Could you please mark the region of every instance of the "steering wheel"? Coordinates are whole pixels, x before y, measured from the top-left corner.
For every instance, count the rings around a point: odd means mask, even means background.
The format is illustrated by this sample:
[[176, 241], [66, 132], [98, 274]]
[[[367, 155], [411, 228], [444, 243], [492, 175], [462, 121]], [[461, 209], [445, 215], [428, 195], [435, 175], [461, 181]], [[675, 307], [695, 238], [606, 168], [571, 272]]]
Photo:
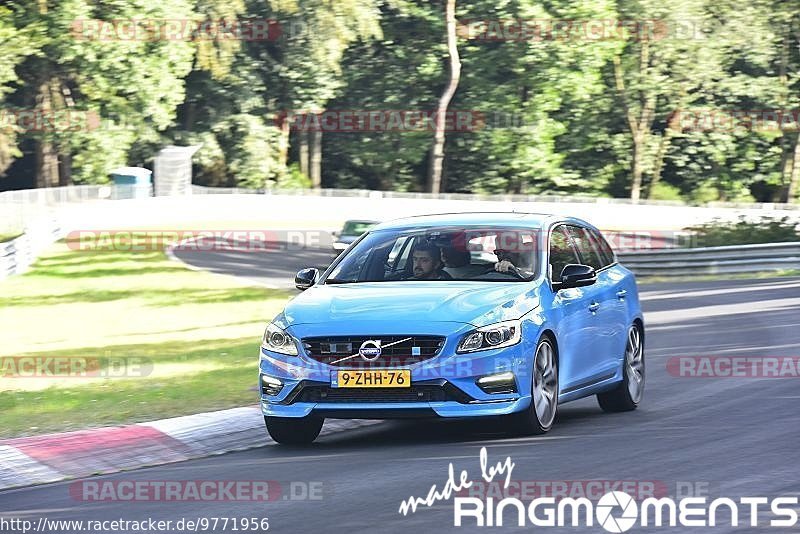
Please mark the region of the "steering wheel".
[[509, 270], [505, 271], [496, 271], [493, 264], [489, 267], [481, 274], [497, 273], [498, 274], [506, 274], [514, 276], [519, 279], [525, 279], [526, 277], [521, 273], [517, 267], [512, 265]]

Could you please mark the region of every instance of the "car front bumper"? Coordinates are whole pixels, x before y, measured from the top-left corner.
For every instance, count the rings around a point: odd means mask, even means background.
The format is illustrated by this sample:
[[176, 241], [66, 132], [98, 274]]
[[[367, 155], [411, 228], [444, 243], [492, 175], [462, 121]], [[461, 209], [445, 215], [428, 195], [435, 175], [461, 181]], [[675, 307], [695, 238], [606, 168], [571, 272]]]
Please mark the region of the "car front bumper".
[[[302, 417], [313, 415], [329, 418], [380, 419], [414, 417], [473, 417], [505, 415], [527, 409], [531, 402], [530, 363], [523, 355], [532, 353], [523, 340], [519, 345], [467, 355], [440, 355], [428, 361], [410, 365], [412, 389], [397, 388], [390, 391], [382, 390], [358, 389], [354, 399], [347, 396], [354, 389], [331, 388], [331, 373], [343, 368], [318, 363], [303, 356], [288, 357], [261, 349], [259, 386], [264, 375], [280, 380], [284, 386], [276, 395], [268, 395], [261, 390], [261, 408], [265, 416], [284, 417]], [[509, 371], [514, 372], [516, 392], [488, 393], [477, 385], [478, 378]], [[423, 401], [408, 400], [417, 393], [421, 398], [423, 389], [427, 398]], [[319, 394], [331, 393], [330, 397], [322, 399]], [[375, 401], [369, 398], [374, 394]]]

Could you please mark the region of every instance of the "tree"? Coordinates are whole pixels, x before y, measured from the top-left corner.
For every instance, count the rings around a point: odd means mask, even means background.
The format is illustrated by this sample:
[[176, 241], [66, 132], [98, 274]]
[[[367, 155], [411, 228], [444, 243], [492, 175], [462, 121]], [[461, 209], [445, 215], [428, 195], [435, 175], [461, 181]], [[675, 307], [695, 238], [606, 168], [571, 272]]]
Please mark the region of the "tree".
[[[441, 59], [444, 45], [437, 30], [442, 24], [440, 11], [430, 2], [393, 1], [382, 6], [380, 18], [382, 22], [380, 38], [358, 41], [349, 47], [342, 60], [342, 88], [337, 96], [329, 102], [330, 109], [353, 110], [406, 110], [424, 112], [432, 111], [436, 104], [435, 87], [442, 85]], [[324, 136], [323, 145], [325, 160], [323, 183], [338, 187], [353, 187], [385, 190], [422, 191], [427, 189], [426, 178], [431, 145], [429, 128], [415, 129], [394, 129], [389, 131], [330, 134]]]
[[[448, 189], [461, 192], [475, 191], [495, 193], [602, 193], [606, 184], [596, 171], [587, 167], [599, 161], [596, 149], [583, 158], [590, 136], [602, 131], [603, 123], [586, 117], [595, 111], [606, 90], [602, 69], [619, 45], [611, 40], [592, 40], [579, 30], [581, 21], [616, 19], [612, 1], [598, 0], [582, 2], [551, 2], [546, 6], [531, 0], [500, 5], [490, 1], [473, 2], [462, 7], [463, 20], [489, 21], [465, 28], [461, 50], [463, 69], [458, 92], [453, 105], [456, 109], [476, 111], [484, 116], [485, 124], [474, 131], [450, 135], [446, 169]], [[518, 35], [506, 22], [531, 21], [526, 36]], [[576, 21], [576, 30], [569, 32], [555, 31], [557, 21]]]
[[[290, 149], [292, 118], [297, 114], [323, 112], [328, 102], [343, 88], [341, 60], [348, 47], [360, 39], [372, 39], [380, 36], [378, 0], [339, 0], [332, 2], [325, 0], [269, 0], [264, 7], [262, 0], [257, 0], [250, 6], [252, 14], [277, 19], [282, 28], [281, 36], [272, 43], [251, 45], [248, 50], [266, 87], [265, 102], [273, 114], [284, 118], [279, 123], [279, 166], [287, 167]], [[307, 155], [307, 160], [301, 163], [302, 168], [308, 169], [314, 188], [321, 185], [322, 146], [321, 131], [313, 131], [311, 144], [306, 134], [297, 136], [303, 148], [300, 152]]]
[[449, 80], [442, 94], [436, 109], [435, 120], [434, 140], [431, 152], [428, 178], [431, 193], [438, 194], [441, 188], [442, 169], [444, 154], [446, 116], [450, 102], [457, 90], [461, 71], [461, 64], [457, 47], [456, 18], [455, 14], [456, 6], [455, 0], [445, 0], [446, 5], [445, 9], [446, 37], [449, 61]]
[[124, 38], [115, 20], [129, 21], [137, 18], [158, 21], [192, 18], [191, 4], [184, 0], [165, 0], [155, 3], [144, 0], [108, 5], [82, 0], [55, 3], [42, 0], [35, 3], [17, 5], [13, 17], [15, 27], [28, 29], [41, 40], [36, 53], [29, 53], [16, 69], [21, 82], [11, 99], [25, 108], [35, 108], [45, 113], [69, 112], [74, 116], [97, 117], [67, 129], [51, 128], [36, 132], [25, 132], [22, 136], [34, 144], [37, 157], [37, 187], [71, 183], [72, 179], [83, 182], [104, 181], [111, 168], [127, 163], [127, 152], [134, 142], [155, 139], [173, 120], [176, 106], [184, 99], [183, 79], [191, 67], [193, 48], [191, 42], [149, 38]]
[[12, 12], [8, 7], [0, 6], [0, 115], [0, 176], [2, 176], [16, 157], [20, 157], [21, 153], [17, 147], [17, 128], [13, 116], [13, 110], [6, 109], [4, 97], [13, 91], [13, 86], [19, 81], [14, 68], [24, 59], [26, 54], [36, 54], [36, 42], [32, 35], [30, 29], [19, 29], [13, 25]]
[[[712, 3], [705, 0], [677, 0], [668, 5], [660, 0], [618, 0], [618, 10], [622, 19], [657, 22], [653, 25], [633, 34], [613, 60], [614, 85], [631, 140], [630, 175], [630, 198], [635, 201], [641, 199], [645, 173], [650, 175], [650, 186], [657, 184], [661, 177], [665, 157], [669, 150], [673, 136], [681, 130], [670, 120], [679, 117], [679, 113], [698, 101], [713, 101], [710, 91], [712, 81], [721, 76], [721, 66], [726, 43], [724, 36], [713, 22]], [[653, 130], [658, 123], [659, 131]]]

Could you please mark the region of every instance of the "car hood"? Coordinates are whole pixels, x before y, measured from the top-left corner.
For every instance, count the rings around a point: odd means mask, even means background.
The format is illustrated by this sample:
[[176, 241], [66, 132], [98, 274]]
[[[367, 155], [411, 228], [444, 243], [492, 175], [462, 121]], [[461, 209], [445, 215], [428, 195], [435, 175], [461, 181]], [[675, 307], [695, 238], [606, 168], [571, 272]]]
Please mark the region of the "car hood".
[[478, 327], [505, 320], [518, 319], [538, 305], [538, 283], [508, 282], [409, 281], [405, 282], [385, 282], [314, 286], [298, 296], [287, 305], [282, 316], [283, 326], [338, 323], [358, 326], [362, 323], [382, 323], [386, 325], [414, 322], [421, 323], [446, 322], [468, 324]]

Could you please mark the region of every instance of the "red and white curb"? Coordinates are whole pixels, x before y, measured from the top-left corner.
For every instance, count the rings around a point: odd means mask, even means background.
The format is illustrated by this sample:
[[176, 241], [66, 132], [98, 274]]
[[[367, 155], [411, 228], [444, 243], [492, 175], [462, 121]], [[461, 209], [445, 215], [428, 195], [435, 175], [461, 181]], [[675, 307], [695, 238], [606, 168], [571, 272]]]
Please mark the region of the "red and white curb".
[[[178, 417], [137, 424], [10, 439], [0, 441], [0, 490], [20, 486], [26, 486], [169, 463], [263, 446], [272, 442], [265, 430], [263, 416], [258, 406], [251, 406]], [[322, 435], [373, 424], [377, 421], [327, 420], [323, 428]]]

